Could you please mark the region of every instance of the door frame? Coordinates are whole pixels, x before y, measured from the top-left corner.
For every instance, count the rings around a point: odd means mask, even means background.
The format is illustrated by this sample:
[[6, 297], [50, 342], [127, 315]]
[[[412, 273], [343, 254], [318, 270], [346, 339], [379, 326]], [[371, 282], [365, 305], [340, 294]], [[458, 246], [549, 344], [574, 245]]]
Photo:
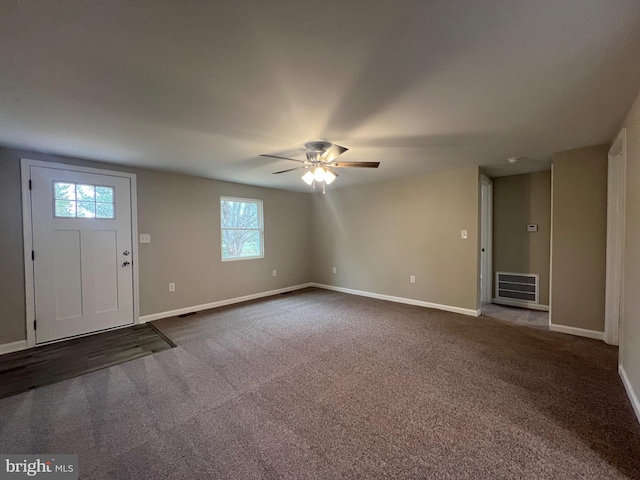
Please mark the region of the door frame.
[[623, 314], [624, 248], [625, 222], [626, 161], [626, 129], [622, 128], [612, 145], [608, 153], [607, 210], [606, 281], [605, 306], [605, 326], [604, 339], [606, 343], [619, 346], [620, 340], [619, 335]]
[[[493, 267], [492, 261], [493, 221], [493, 182], [486, 175], [481, 175], [480, 178], [480, 241], [479, 251], [480, 257], [480, 276], [479, 280], [480, 286], [480, 311], [482, 303], [491, 303], [492, 299], [492, 291], [493, 283], [492, 279]], [[482, 242], [486, 236], [486, 264], [483, 272], [482, 253]], [[487, 193], [486, 198], [481, 194], [485, 188]]]
[[[139, 324], [139, 284], [138, 253], [137, 197], [136, 174], [112, 170], [100, 169], [73, 165], [21, 158], [21, 178], [24, 257], [25, 293], [26, 308], [25, 323], [27, 338], [27, 348], [39, 346], [36, 341], [34, 326], [35, 314], [35, 305], [34, 274], [32, 255], [33, 243], [32, 208], [29, 184], [30, 178], [30, 170], [32, 166], [58, 169], [82, 173], [88, 173], [129, 178], [131, 187], [131, 225], [132, 247], [133, 287], [133, 324]], [[79, 337], [93, 334], [92, 333], [77, 335]], [[48, 342], [41, 345], [55, 342]]]

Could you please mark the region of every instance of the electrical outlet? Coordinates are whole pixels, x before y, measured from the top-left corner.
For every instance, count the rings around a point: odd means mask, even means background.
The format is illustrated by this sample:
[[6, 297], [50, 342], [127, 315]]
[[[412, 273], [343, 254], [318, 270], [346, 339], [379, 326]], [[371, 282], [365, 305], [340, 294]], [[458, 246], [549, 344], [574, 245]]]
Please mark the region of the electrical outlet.
[[140, 234], [140, 243], [151, 243], [151, 238], [150, 234]]
[[273, 277], [276, 277], [277, 275], [277, 270], [274, 269], [272, 273]]
[[337, 271], [336, 267], [333, 267], [333, 273], [336, 274], [337, 272]]
[[416, 279], [414, 275], [411, 275], [410, 278], [410, 283], [414, 284], [416, 283]]
[[169, 288], [169, 292], [174, 292], [175, 290], [175, 283], [169, 283], [168, 290]]

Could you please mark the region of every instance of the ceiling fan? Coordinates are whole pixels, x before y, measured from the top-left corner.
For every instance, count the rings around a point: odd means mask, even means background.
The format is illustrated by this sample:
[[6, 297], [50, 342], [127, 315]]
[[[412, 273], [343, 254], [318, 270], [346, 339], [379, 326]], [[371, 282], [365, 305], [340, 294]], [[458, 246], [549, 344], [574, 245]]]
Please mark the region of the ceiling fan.
[[306, 153], [306, 160], [303, 160], [268, 154], [261, 154], [260, 156], [287, 160], [302, 163], [302, 166], [296, 167], [272, 173], [279, 174], [297, 170], [308, 170], [302, 177], [302, 180], [315, 189], [316, 183], [321, 183], [323, 192], [325, 194], [325, 186], [333, 182], [339, 174], [333, 169], [340, 168], [378, 168], [380, 162], [350, 162], [336, 161], [336, 158], [349, 150], [345, 147], [322, 140], [323, 141], [313, 141], [305, 143]]

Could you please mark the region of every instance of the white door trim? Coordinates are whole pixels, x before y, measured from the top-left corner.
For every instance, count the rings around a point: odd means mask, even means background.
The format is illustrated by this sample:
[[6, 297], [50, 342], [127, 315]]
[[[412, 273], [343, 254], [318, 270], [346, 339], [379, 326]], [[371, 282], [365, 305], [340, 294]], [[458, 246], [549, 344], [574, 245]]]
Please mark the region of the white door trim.
[[549, 250], [550, 254], [549, 273], [549, 317], [548, 324], [551, 328], [552, 323], [553, 307], [553, 298], [552, 300], [553, 292], [552, 286], [553, 284], [553, 250], [554, 228], [553, 229], [554, 221], [554, 165], [552, 161], [551, 168], [551, 197], [550, 202], [551, 206], [550, 219], [550, 239]]
[[622, 320], [623, 274], [624, 267], [623, 260], [624, 256], [625, 208], [626, 160], [626, 129], [622, 128], [608, 153], [607, 243], [606, 256], [606, 289], [605, 312], [605, 330], [604, 337], [606, 344], [619, 345], [619, 327]]
[[132, 258], [133, 274], [134, 324], [139, 323], [139, 291], [138, 284], [139, 280], [138, 257], [137, 197], [136, 175], [131, 173], [70, 165], [22, 158], [21, 163], [22, 198], [24, 253], [25, 291], [26, 305], [26, 322], [27, 344], [28, 349], [36, 346], [35, 332], [33, 327], [35, 318], [35, 304], [34, 275], [32, 258], [33, 234], [31, 208], [31, 198], [29, 186], [31, 166], [45, 167], [78, 172], [124, 177], [130, 179], [131, 185]]
[[[480, 298], [480, 302], [490, 303], [492, 299], [491, 289], [493, 285], [492, 278], [493, 273], [492, 252], [493, 208], [493, 182], [484, 175], [480, 175], [481, 182], [480, 189], [481, 212], [480, 243], [480, 267], [481, 273]], [[486, 234], [486, 256], [485, 271], [482, 271], [482, 239]], [[483, 188], [487, 188], [486, 206], [482, 194]]]

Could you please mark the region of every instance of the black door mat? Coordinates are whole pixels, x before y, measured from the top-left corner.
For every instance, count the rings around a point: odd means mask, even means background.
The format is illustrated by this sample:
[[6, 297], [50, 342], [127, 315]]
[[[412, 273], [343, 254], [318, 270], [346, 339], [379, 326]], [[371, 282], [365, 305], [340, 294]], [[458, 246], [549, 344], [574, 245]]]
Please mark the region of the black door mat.
[[155, 327], [148, 323], [100, 333], [37, 347], [0, 356], [0, 398], [4, 398], [46, 385], [58, 382], [175, 347], [176, 345]]

